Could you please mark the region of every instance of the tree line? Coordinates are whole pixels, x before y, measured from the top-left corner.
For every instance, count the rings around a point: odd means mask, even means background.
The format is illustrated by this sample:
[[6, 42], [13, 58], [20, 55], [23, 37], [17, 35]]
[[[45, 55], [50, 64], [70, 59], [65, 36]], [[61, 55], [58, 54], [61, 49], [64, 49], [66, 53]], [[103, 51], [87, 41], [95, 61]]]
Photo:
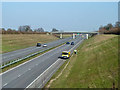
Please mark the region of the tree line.
[[104, 26], [101, 26], [99, 29], [99, 33], [102, 34], [115, 34], [120, 35], [120, 22], [116, 22], [115, 25], [113, 25], [110, 23]]
[[[19, 26], [18, 30], [13, 29], [9, 28], [6, 30], [5, 28], [1, 28], [0, 31], [0, 33], [5, 34], [45, 34], [49, 32], [47, 30], [46, 32], [43, 28], [39, 28], [32, 30], [30, 26], [29, 25], [25, 25], [23, 26]], [[60, 31], [54, 28], [50, 31], [53, 32], [58, 32]]]

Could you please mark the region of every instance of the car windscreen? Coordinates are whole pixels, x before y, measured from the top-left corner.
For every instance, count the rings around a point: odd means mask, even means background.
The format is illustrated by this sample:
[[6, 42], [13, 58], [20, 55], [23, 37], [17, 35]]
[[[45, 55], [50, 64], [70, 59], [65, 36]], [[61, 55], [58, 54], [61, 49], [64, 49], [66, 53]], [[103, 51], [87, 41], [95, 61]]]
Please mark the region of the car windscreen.
[[63, 53], [61, 54], [68, 55], [68, 53], [67, 53]]
[[37, 43], [37, 45], [42, 45], [39, 43]]

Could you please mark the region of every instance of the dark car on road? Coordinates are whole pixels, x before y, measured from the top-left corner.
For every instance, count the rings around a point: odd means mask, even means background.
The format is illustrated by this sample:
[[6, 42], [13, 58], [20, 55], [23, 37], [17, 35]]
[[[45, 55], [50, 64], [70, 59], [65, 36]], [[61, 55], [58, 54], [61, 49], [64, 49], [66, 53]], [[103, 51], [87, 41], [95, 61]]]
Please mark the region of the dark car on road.
[[41, 45], [41, 43], [37, 43], [37, 45], [35, 46], [40, 47]]
[[66, 44], [70, 44], [70, 42], [66, 42]]
[[71, 45], [74, 45], [74, 42], [71, 42]]

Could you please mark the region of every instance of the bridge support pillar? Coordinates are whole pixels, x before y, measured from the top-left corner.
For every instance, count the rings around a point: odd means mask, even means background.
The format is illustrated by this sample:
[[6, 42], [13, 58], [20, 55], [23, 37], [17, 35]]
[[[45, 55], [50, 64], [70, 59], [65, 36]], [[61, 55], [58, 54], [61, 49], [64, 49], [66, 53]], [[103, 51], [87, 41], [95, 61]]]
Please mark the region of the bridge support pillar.
[[73, 32], [73, 39], [75, 39], [75, 34]]
[[88, 34], [86, 34], [86, 39], [88, 39]]
[[62, 36], [62, 32], [60, 35], [60, 39], [64, 38]]

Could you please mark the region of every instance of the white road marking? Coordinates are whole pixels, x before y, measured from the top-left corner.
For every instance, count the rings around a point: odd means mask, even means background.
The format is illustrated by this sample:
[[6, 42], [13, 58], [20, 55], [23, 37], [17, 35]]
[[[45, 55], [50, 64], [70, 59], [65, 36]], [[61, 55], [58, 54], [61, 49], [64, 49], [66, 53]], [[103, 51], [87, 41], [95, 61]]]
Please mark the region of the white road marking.
[[27, 69], [30, 70], [31, 70], [31, 68]]
[[30, 88], [28, 87], [30, 86], [40, 77], [50, 68], [59, 60], [63, 60], [62, 59], [58, 59], [49, 67], [41, 74], [39, 74], [41, 75], [37, 77], [34, 81], [29, 84], [26, 88]]
[[7, 85], [9, 83], [5, 83], [3, 86], [3, 87]]
[[18, 75], [19, 78], [21, 75]]
[[38, 65], [37, 63], [36, 66]]

